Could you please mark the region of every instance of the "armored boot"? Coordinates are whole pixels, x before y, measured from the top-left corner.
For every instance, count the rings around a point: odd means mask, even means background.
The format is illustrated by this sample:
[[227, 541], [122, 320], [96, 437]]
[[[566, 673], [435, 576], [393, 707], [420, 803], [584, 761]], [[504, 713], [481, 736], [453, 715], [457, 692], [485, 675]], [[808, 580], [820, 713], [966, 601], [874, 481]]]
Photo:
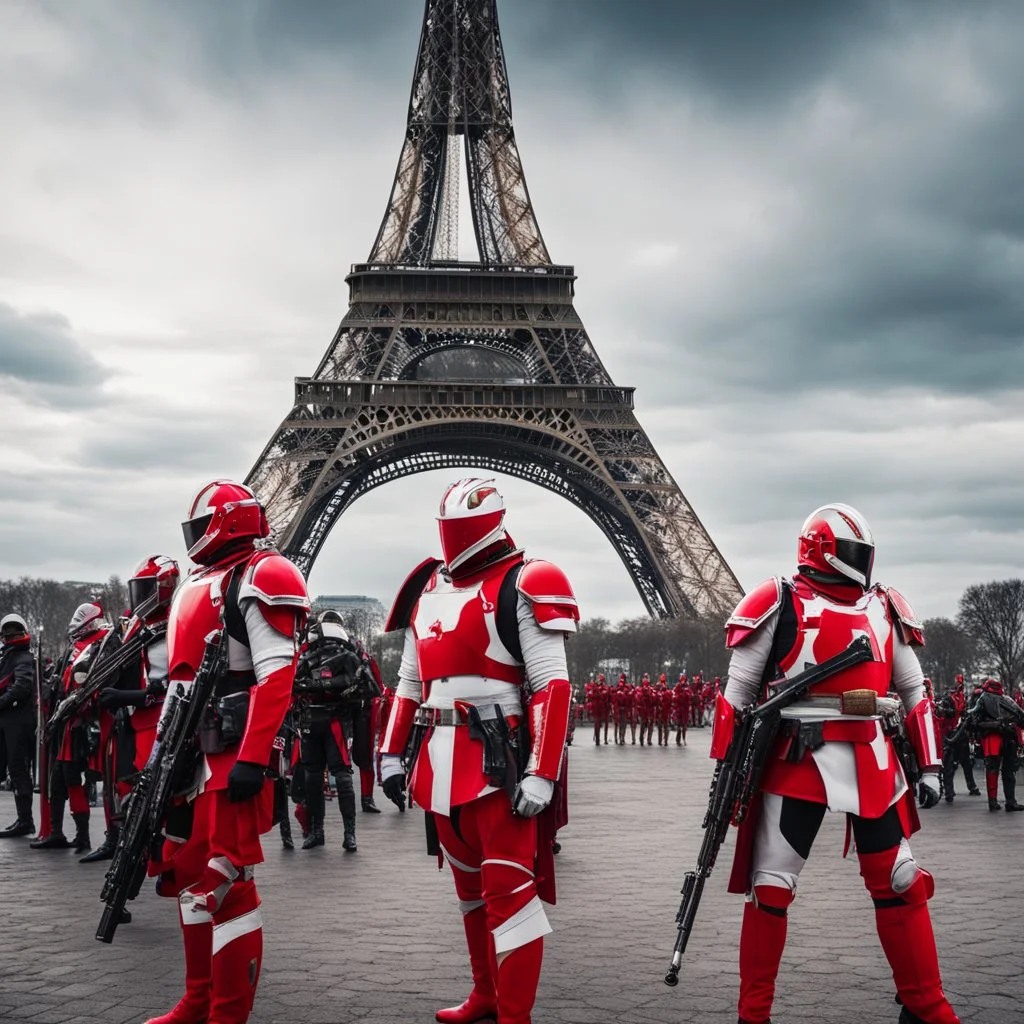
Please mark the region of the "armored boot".
[[1015, 776], [1009, 772], [1003, 774], [1003, 787], [1005, 799], [1005, 805], [1004, 810], [1007, 812], [1024, 811], [1024, 806], [1015, 800]]
[[0, 831], [0, 838], [9, 838], [30, 835], [35, 831], [32, 808], [33, 800], [31, 793], [25, 794], [15, 794], [17, 818], [8, 828]]
[[302, 850], [308, 850], [325, 845], [324, 823], [322, 815], [316, 816], [310, 815], [309, 834], [302, 844]]
[[83, 811], [81, 812], [73, 812], [72, 816], [76, 826], [76, 834], [72, 843], [73, 849], [75, 853], [79, 853], [87, 851], [91, 849], [91, 843], [89, 833], [89, 829], [90, 811]]
[[263, 949], [262, 918], [259, 898], [253, 881], [249, 880], [232, 886], [223, 906], [214, 913], [213, 946], [209, 1018], [202, 1018], [210, 1024], [245, 1024], [250, 1016], [260, 975]]
[[283, 848], [287, 850], [294, 850], [294, 844], [290, 822], [288, 818], [284, 817], [279, 824], [280, 834]]
[[112, 824], [106, 833], [103, 843], [94, 851], [79, 859], [79, 863], [89, 863], [109, 860], [113, 858], [119, 837], [119, 826]]
[[375, 804], [373, 797], [372, 796], [363, 796], [361, 799], [361, 810], [366, 813], [379, 814], [382, 812], [380, 810]]
[[211, 966], [213, 939], [213, 925], [211, 917], [205, 909], [190, 902], [183, 905], [179, 900], [179, 919], [183, 936], [185, 967], [185, 994], [172, 1010], [166, 1014], [151, 1019], [145, 1024], [207, 1024], [210, 1006]]
[[357, 852], [357, 847], [355, 829], [355, 815], [353, 811], [349, 813], [343, 813], [343, 825], [344, 833], [342, 845], [343, 849], [347, 852]]
[[49, 836], [31, 841], [29, 846], [34, 849], [66, 849], [71, 845], [63, 832], [63, 824], [65, 805], [65, 799], [52, 798], [50, 805], [50, 814], [51, 830]]
[[492, 939], [487, 926], [485, 909], [481, 906], [465, 914], [463, 918], [473, 980], [473, 989], [466, 1001], [458, 1006], [437, 1010], [435, 1017], [440, 1024], [468, 1024], [495, 1017], [497, 1013], [497, 1001], [489, 951]]
[[986, 770], [986, 783], [989, 811], [998, 811], [1001, 806], [998, 799], [998, 786], [999, 776], [997, 771]]

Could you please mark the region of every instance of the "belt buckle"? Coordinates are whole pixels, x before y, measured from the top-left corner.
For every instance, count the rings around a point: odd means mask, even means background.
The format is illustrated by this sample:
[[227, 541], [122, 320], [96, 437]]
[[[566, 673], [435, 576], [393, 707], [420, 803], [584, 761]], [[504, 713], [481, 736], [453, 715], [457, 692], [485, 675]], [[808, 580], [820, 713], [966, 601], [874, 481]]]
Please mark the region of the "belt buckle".
[[457, 725], [462, 724], [467, 724], [469, 720], [469, 709], [473, 706], [468, 702], [454, 699], [452, 712], [453, 724]]
[[877, 695], [876, 691], [868, 689], [856, 689], [843, 692], [840, 696], [840, 709], [842, 714], [865, 717], [870, 717], [878, 714]]

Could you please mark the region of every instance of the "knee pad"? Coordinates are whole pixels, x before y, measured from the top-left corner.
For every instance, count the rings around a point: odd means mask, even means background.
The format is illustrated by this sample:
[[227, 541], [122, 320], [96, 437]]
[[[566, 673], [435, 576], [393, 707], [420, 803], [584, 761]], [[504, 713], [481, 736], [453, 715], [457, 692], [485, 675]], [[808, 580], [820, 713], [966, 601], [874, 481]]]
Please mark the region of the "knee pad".
[[923, 904], [934, 894], [934, 878], [918, 865], [913, 856], [908, 842], [905, 838], [898, 846], [876, 853], [859, 855], [862, 876], [878, 910], [893, 906]]
[[238, 897], [236, 887], [252, 883], [252, 867], [237, 868], [226, 857], [215, 857], [210, 859], [200, 879], [181, 893], [179, 900], [184, 912], [184, 907], [194, 908], [196, 912], [202, 911], [215, 916], [230, 899], [235, 901]]
[[770, 884], [756, 884], [752, 886], [750, 899], [759, 908], [775, 916], [784, 917], [795, 898], [795, 877], [792, 888], [774, 883]]
[[986, 755], [984, 759], [985, 771], [994, 773], [999, 771], [1000, 765], [1000, 755]]

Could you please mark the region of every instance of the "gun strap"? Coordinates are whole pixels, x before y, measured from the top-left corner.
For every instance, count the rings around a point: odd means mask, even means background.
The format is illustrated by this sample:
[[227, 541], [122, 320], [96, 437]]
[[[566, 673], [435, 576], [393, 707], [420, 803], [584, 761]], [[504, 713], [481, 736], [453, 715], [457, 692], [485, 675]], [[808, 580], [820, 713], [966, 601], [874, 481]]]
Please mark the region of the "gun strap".
[[231, 569], [224, 593], [224, 626], [229, 637], [247, 648], [250, 646], [244, 619], [238, 603], [238, 593], [243, 572], [249, 562], [245, 561], [238, 564]]
[[499, 639], [516, 661], [522, 663], [523, 657], [518, 628], [518, 592], [516, 588], [518, 577], [524, 566], [524, 562], [519, 562], [508, 570], [499, 588], [496, 612], [496, 626]]

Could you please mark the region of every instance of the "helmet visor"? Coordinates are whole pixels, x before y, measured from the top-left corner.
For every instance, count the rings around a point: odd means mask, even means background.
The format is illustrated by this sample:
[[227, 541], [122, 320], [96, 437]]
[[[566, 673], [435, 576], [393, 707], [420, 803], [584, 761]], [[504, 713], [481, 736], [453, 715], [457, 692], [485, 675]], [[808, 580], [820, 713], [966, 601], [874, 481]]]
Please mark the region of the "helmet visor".
[[213, 518], [213, 514], [209, 513], [189, 520], [182, 523], [183, 534], [187, 551], [191, 551], [194, 546], [200, 541], [205, 534]]
[[129, 608], [133, 613], [137, 611], [143, 603], [156, 597], [158, 583], [156, 577], [144, 577], [129, 580], [128, 585]]
[[864, 587], [870, 586], [874, 555], [874, 546], [858, 541], [837, 538], [835, 542], [837, 559], [857, 572], [864, 576]]

